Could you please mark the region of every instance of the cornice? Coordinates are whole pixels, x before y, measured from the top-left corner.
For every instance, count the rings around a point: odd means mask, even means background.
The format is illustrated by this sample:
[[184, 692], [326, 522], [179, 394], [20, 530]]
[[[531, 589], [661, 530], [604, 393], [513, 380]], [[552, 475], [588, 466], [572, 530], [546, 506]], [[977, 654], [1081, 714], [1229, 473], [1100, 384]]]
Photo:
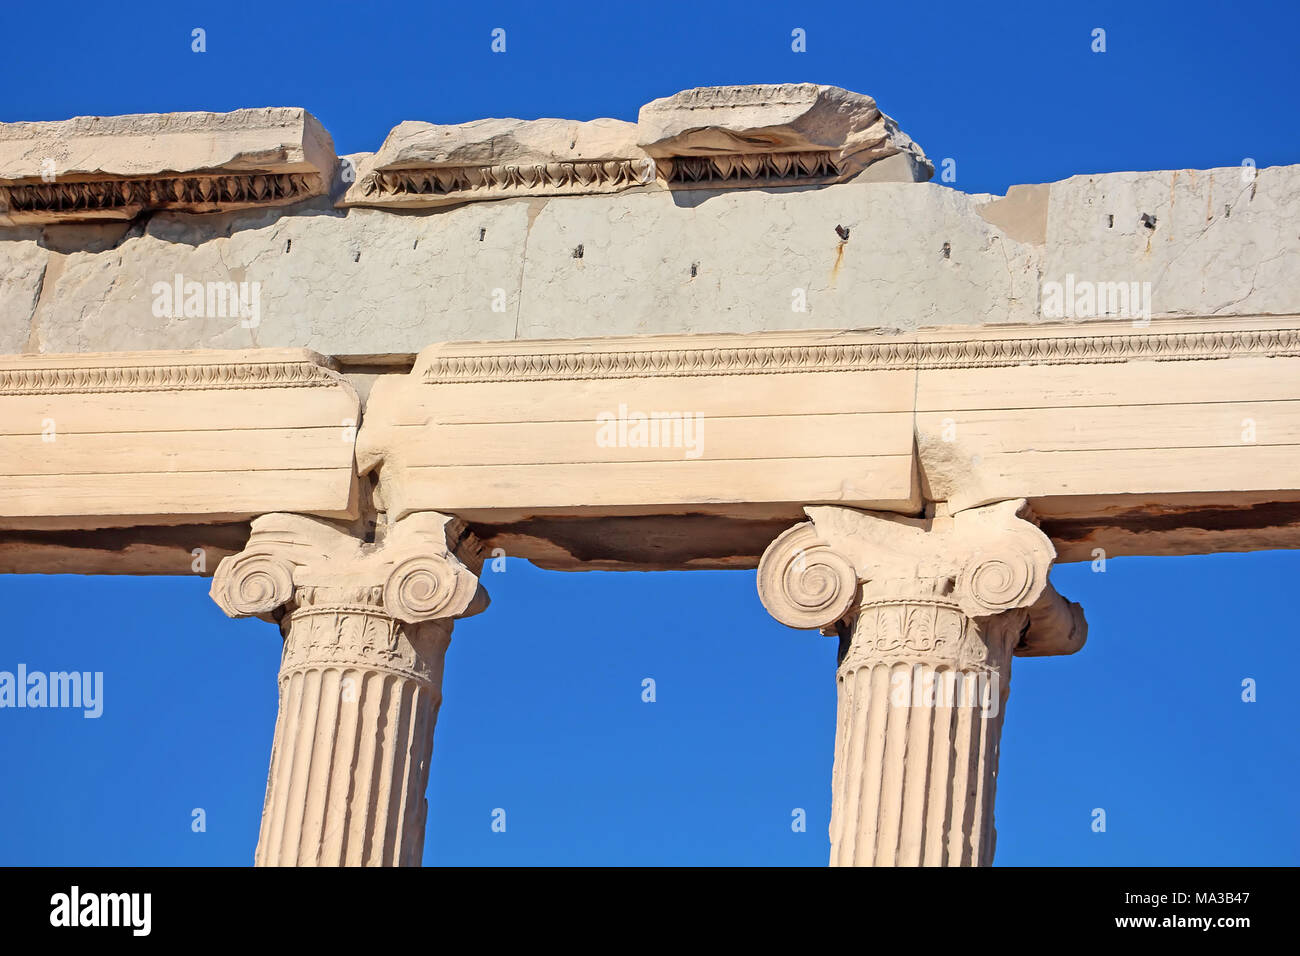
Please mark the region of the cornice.
[[131, 216], [144, 209], [204, 212], [254, 205], [294, 202], [323, 192], [323, 180], [317, 173], [231, 173], [218, 175], [97, 179], [83, 181], [31, 182], [0, 185], [0, 210], [17, 224], [28, 220], [42, 222], [67, 216]]
[[368, 202], [463, 201], [533, 195], [540, 196], [600, 193], [659, 184], [674, 188], [819, 185], [836, 181], [842, 174], [841, 165], [830, 151], [802, 151], [671, 157], [485, 165], [397, 167], [376, 169], [358, 180], [358, 198], [344, 200], [344, 205]]
[[784, 186], [828, 184], [837, 180], [845, 171], [832, 151], [804, 151], [762, 152], [700, 156], [683, 156], [657, 159], [658, 174], [666, 184], [679, 188], [697, 188], [742, 187], [759, 185]]
[[436, 166], [412, 168], [380, 169], [362, 177], [359, 184], [361, 194], [368, 199], [385, 200], [425, 197], [438, 198], [503, 198], [509, 195], [582, 193], [603, 190], [615, 191], [652, 182], [655, 174], [654, 160], [647, 159], [614, 159], [614, 160], [466, 166]]

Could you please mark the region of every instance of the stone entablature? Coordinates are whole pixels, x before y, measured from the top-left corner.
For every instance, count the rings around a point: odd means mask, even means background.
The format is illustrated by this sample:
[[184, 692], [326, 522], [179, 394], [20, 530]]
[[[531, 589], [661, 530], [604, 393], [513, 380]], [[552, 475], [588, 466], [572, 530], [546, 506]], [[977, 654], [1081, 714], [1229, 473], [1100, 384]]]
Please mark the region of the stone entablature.
[[[767, 542], [807, 506], [834, 505], [917, 516], [927, 501], [945, 501], [954, 513], [1004, 499], [1027, 498], [1065, 560], [1090, 560], [1099, 546], [1112, 556], [1295, 546], [1300, 530], [1300, 317], [1241, 318], [943, 329], [904, 334], [819, 332], [446, 343], [425, 349], [411, 368], [360, 374], [304, 350], [115, 353], [0, 357], [0, 531], [211, 525], [189, 533], [197, 548], [226, 526], [279, 507], [327, 517], [357, 517], [369, 496], [395, 520], [420, 511], [447, 510], [470, 522], [484, 541], [553, 568], [753, 567]], [[49, 554], [0, 537], [0, 569], [19, 557], [41, 570]], [[123, 570], [156, 572], [155, 558], [133, 553], [116, 557]], [[364, 419], [354, 382], [368, 391]], [[173, 560], [189, 567], [189, 548]]]
[[[1234, 549], [1267, 535], [1275, 547], [1299, 529], [1278, 511], [1264, 532], [1251, 512], [1264, 503], [1291, 510], [1300, 496], [1300, 319], [1262, 316], [1251, 319], [1167, 320], [928, 330], [907, 334], [832, 332], [618, 338], [500, 343], [444, 343], [421, 352], [410, 374], [388, 376], [374, 385], [358, 443], [358, 467], [376, 477], [375, 495], [394, 515], [437, 507], [454, 510], [511, 553], [537, 553], [551, 567], [591, 566], [634, 567], [642, 549], [634, 517], [661, 543], [658, 566], [751, 566], [741, 543], [771, 531], [763, 522], [796, 517], [790, 501], [917, 515], [924, 501], [948, 501], [954, 513], [999, 500], [1028, 498], [1047, 524], [1070, 528], [1057, 543], [1066, 560], [1089, 559], [1097, 546], [1112, 554], [1190, 553], [1186, 549]], [[731, 547], [725, 554], [692, 552], [688, 519], [671, 528], [663, 522], [686, 515], [727, 518]], [[599, 515], [604, 522], [566, 540], [559, 555], [538, 538], [564, 539], [559, 524]], [[627, 422], [626, 440], [601, 441], [600, 421]], [[656, 415], [676, 428], [666, 437], [650, 427]], [[625, 539], [609, 530], [613, 517], [627, 518]]]

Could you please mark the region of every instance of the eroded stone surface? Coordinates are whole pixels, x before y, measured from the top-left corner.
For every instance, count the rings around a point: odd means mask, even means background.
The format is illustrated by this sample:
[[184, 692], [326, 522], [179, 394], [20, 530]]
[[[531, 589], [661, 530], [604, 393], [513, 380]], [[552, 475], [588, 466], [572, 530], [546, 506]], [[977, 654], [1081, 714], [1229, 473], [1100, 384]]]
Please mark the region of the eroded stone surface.
[[1151, 299], [1157, 315], [1284, 313], [1300, 311], [1300, 228], [1300, 166], [1261, 168], [1233, 168], [1119, 173], [1074, 177], [1050, 186], [1045, 255], [1041, 266], [1044, 280], [1062, 282], [1072, 273], [1078, 280], [1151, 283]]
[[403, 122], [391, 132], [376, 156], [377, 167], [387, 169], [427, 166], [445, 166], [527, 164], [557, 160], [599, 160], [635, 157], [642, 154], [636, 145], [636, 125], [628, 122], [605, 118], [585, 122], [561, 119], [545, 118], [536, 120], [488, 119], [457, 125], [440, 125], [422, 122]]
[[24, 230], [0, 230], [0, 354], [24, 352], [27, 348], [31, 321], [41, 293], [50, 254], [37, 243], [39, 232], [34, 229]]
[[[1151, 315], [1300, 313], [1300, 233], [1300, 167], [1272, 167], [1246, 185], [1240, 169], [1107, 174], [1012, 190], [1004, 197], [964, 194], [935, 184], [854, 182], [807, 190], [631, 190], [615, 195], [554, 197], [465, 204], [426, 215], [399, 215], [372, 209], [336, 210], [326, 197], [289, 207], [206, 216], [154, 212], [130, 225], [81, 226], [97, 234], [0, 228], [0, 347], [9, 352], [272, 346], [303, 346], [341, 356], [413, 354], [432, 342], [680, 332], [916, 327], [1089, 318], [1043, 314], [1043, 282], [1148, 283]], [[198, 282], [258, 281], [262, 292], [260, 322], [247, 328], [238, 316], [155, 314], [154, 287], [179, 275]]]
[[[664, 191], [463, 205], [428, 216], [398, 216], [372, 209], [332, 210], [324, 200], [285, 212], [261, 211], [206, 218], [161, 213], [136, 226], [113, 250], [68, 253], [62, 275], [42, 293], [41, 349], [48, 351], [267, 346], [303, 343], [328, 354], [414, 353], [432, 342], [671, 332], [883, 327], [986, 321], [1034, 321], [1037, 292], [1037, 250], [1009, 239], [972, 212], [972, 198], [934, 185], [848, 184], [813, 192], [696, 192], [684, 206]], [[259, 281], [262, 315], [256, 328], [243, 328], [239, 317], [154, 315], [152, 288], [179, 275], [197, 281]], [[0, 316], [9, 335], [25, 343], [32, 317], [26, 308]], [[835, 226], [850, 230], [846, 242]]]

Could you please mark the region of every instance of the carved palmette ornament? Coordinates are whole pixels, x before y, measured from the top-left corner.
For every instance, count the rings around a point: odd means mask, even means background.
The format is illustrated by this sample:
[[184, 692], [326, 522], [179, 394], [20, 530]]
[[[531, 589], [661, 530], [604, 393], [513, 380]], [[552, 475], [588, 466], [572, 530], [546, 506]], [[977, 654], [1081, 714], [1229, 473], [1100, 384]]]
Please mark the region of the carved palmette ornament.
[[281, 680], [298, 671], [329, 667], [341, 669], [377, 670], [427, 684], [433, 682], [432, 653], [444, 648], [450, 639], [451, 621], [440, 621], [412, 624], [394, 618], [373, 603], [339, 603], [333, 589], [302, 589], [293, 614], [283, 625], [286, 635], [282, 653], [280, 674]]
[[860, 607], [854, 621], [852, 640], [846, 649], [837, 670], [840, 679], [861, 668], [879, 665], [920, 664], [944, 667], [963, 672], [982, 670], [1003, 672], [1027, 620], [1026, 611], [1018, 610], [997, 617], [980, 619], [970, 618], [956, 603], [940, 601], [879, 601], [867, 603]]

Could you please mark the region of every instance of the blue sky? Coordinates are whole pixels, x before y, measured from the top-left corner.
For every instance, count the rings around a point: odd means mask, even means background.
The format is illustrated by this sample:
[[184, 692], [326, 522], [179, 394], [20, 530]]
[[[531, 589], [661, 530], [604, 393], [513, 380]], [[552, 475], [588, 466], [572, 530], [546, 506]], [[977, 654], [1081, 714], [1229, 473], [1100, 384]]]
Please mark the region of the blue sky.
[[[872, 94], [935, 159], [957, 160], [957, 188], [976, 193], [1096, 171], [1298, 163], [1296, 3], [1236, 7], [1206, 3], [835, 5], [788, 11], [775, 4], [525, 5], [283, 3], [261, 5], [158, 3], [14, 8], [0, 70], [0, 120], [55, 119], [76, 115], [300, 104], [321, 118], [342, 153], [375, 149], [401, 119], [457, 122], [488, 116], [634, 117], [641, 103], [695, 85], [813, 80]], [[825, 864], [834, 725], [834, 641], [777, 625], [758, 604], [752, 571], [631, 574], [544, 572], [512, 559], [505, 573], [485, 573], [492, 609], [457, 626], [448, 660], [430, 783], [426, 864]], [[1297, 619], [1289, 603], [1300, 554], [1266, 552], [1169, 559], [1111, 559], [1104, 574], [1082, 564], [1057, 567], [1053, 582], [1089, 614], [1090, 644], [1074, 657], [1016, 662], [998, 786], [998, 864], [1300, 864], [1297, 782]], [[88, 721], [75, 711], [0, 710], [0, 864], [248, 864], [255, 846], [276, 707], [277, 631], [258, 621], [228, 621], [208, 599], [206, 578], [0, 577], [0, 669], [104, 671], [104, 716]], [[491, 28], [507, 29], [507, 53], [489, 52]], [[208, 53], [190, 52], [191, 28], [206, 29]], [[790, 31], [805, 29], [808, 53], [791, 53]], [[1242, 679], [1258, 681], [1257, 703], [1241, 702]], [[1091, 53], [1091, 30], [1106, 29], [1107, 52]], [[807, 833], [791, 832], [792, 809], [807, 810]], [[506, 808], [507, 832], [491, 832], [491, 812]], [[657, 701], [641, 701], [642, 678], [656, 679]], [[192, 809], [205, 809], [207, 832], [191, 832]], [[1096, 807], [1107, 810], [1106, 833], [1090, 829]]]

